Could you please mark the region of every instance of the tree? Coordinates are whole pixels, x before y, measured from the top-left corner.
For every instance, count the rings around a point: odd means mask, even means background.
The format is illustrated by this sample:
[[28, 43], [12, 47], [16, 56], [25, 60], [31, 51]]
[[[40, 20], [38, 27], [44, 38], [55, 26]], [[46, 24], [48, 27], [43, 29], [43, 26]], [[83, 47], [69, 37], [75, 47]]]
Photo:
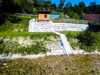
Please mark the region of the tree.
[[23, 13], [24, 12], [31, 12], [32, 10], [32, 1], [26, 0], [14, 0], [14, 2], [13, 0], [14, 4], [18, 5], [21, 9]]
[[68, 2], [64, 7], [63, 12], [64, 14], [68, 14], [68, 12], [73, 10], [72, 7], [72, 3]]
[[7, 17], [9, 14], [10, 13], [14, 13], [16, 11], [16, 7], [11, 0], [1, 0], [0, 3], [0, 24], [4, 23], [7, 18]]
[[86, 6], [84, 2], [82, 0], [81, 3], [80, 1], [78, 5], [74, 5], [73, 9], [77, 14], [82, 15], [85, 11], [86, 13]]
[[62, 12], [64, 7], [65, 0], [60, 0], [60, 3], [58, 7], [60, 12]]
[[57, 9], [57, 8], [56, 4], [51, 4], [51, 11], [56, 11]]
[[90, 12], [95, 13], [96, 9], [96, 2], [91, 2], [89, 6], [87, 8], [87, 13], [92, 13]]
[[83, 32], [83, 33], [79, 35], [78, 39], [80, 40], [78, 41], [87, 46], [89, 46], [93, 45], [93, 44], [95, 41], [95, 37], [92, 32], [88, 31], [87, 31]]
[[82, 0], [79, 4], [79, 8], [80, 10], [78, 11], [81, 11], [82, 14], [85, 10], [86, 6], [84, 2]]

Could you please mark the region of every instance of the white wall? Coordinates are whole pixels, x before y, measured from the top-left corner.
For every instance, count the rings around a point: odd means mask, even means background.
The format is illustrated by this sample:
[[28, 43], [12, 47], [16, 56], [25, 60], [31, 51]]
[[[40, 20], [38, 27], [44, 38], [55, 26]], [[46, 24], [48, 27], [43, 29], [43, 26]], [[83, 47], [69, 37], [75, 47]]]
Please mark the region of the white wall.
[[87, 29], [88, 28], [88, 24], [80, 24], [66, 23], [58, 23], [44, 22], [35, 22], [31, 20], [30, 20], [29, 24], [29, 28], [28, 31], [31, 32], [46, 32], [59, 31], [83, 31]]

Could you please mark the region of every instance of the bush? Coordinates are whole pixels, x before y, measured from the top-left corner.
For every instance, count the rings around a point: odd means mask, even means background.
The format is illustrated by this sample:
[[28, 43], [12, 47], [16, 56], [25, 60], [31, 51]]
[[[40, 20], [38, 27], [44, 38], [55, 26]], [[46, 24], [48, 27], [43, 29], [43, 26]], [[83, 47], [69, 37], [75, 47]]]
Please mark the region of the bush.
[[88, 23], [89, 27], [88, 30], [96, 32], [100, 32], [100, 23], [96, 24], [97, 23]]
[[78, 36], [79, 42], [80, 42], [85, 45], [88, 46], [92, 46], [95, 42], [95, 37], [93, 33], [89, 31], [87, 31], [82, 33]]
[[9, 16], [8, 20], [12, 23], [17, 23], [21, 21], [21, 19], [19, 17], [15, 16]]
[[[3, 53], [8, 53], [6, 54], [11, 53], [16, 53], [29, 54], [33, 54], [31, 53], [37, 54], [42, 52], [43, 53], [47, 51], [48, 50], [45, 45], [46, 42], [52, 40], [52, 38], [55, 39], [57, 35], [53, 33], [49, 32], [43, 32], [45, 33], [41, 32], [43, 33], [39, 32], [31, 32], [33, 33], [25, 32], [1, 32], [0, 35], [0, 37], [2, 37], [0, 41], [0, 51], [1, 55]], [[20, 38], [18, 37], [27, 38], [27, 37], [30, 38], [32, 40], [37, 40], [35, 41], [34, 41], [32, 45], [25, 47], [21, 47], [19, 43], [18, 45], [18, 42], [14, 42], [18, 39], [16, 38]], [[5, 39], [9, 39], [9, 41], [4, 42]], [[12, 39], [15, 39], [15, 41], [10, 40]]]
[[80, 15], [76, 13], [75, 12], [70, 10], [71, 11], [67, 12], [68, 16], [71, 18], [75, 19], [79, 19], [80, 21]]
[[94, 32], [86, 31], [82, 33], [77, 37], [78, 39], [80, 44], [80, 48], [81, 48], [87, 51], [91, 51], [100, 50], [100, 46], [99, 48], [100, 44], [100, 33], [98, 32]]

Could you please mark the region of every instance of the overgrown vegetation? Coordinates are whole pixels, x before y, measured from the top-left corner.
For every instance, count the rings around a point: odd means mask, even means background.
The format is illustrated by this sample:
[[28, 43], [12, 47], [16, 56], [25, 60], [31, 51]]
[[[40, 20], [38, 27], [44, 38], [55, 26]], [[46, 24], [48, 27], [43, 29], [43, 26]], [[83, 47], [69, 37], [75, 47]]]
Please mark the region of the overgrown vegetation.
[[63, 33], [69, 38], [77, 38], [77, 36], [82, 32], [75, 31], [77, 32], [71, 31], [63, 31], [65, 32], [61, 32]]
[[0, 32], [23, 32], [28, 31], [28, 27], [29, 23], [28, 25], [30, 18], [31, 20], [32, 16], [20, 16], [16, 15], [18, 16], [15, 15], [13, 16], [9, 16], [7, 21], [3, 24], [0, 26]]
[[[89, 52], [97, 50], [98, 52], [100, 49], [99, 45], [100, 47], [100, 40], [99, 36], [100, 38], [100, 33], [98, 32], [94, 32], [86, 31], [84, 32], [61, 32], [63, 33], [67, 36], [70, 43], [73, 48], [74, 49], [81, 48], [79, 49], [84, 49], [85, 51], [89, 51]], [[8, 38], [13, 39], [14, 37], [18, 38], [16, 37], [30, 37], [32, 39], [38, 39], [36, 40], [41, 39], [45, 40], [42, 42], [49, 41], [50, 41], [53, 36], [53, 38], [60, 37], [55, 34], [50, 32], [41, 32], [43, 33], [39, 32], [30, 33], [26, 32], [9, 32], [11, 33], [7, 32], [1, 32], [0, 35], [0, 37], [4, 38], [2, 39]]]
[[79, 48], [79, 43], [77, 37], [82, 33], [80, 32], [76, 32], [70, 31], [68, 32], [64, 31], [66, 32], [61, 32], [63, 33], [67, 36], [65, 37], [68, 37], [68, 41], [69, 41], [73, 49], [75, 49]]
[[[48, 50], [46, 46], [46, 42], [52, 40], [52, 37], [54, 39], [58, 36], [53, 33], [49, 32], [40, 33], [42, 32], [36, 32], [32, 33], [26, 32], [9, 32], [11, 33], [5, 32], [0, 32], [0, 54], [7, 53], [7, 54], [10, 53], [29, 54], [35, 53], [35, 54], [43, 52], [46, 52]], [[20, 38], [21, 36], [22, 40], [27, 40], [27, 38], [27, 37], [31, 40], [33, 40], [32, 44], [27, 46], [23, 46], [18, 43], [18, 38]], [[11, 40], [11, 39], [15, 39], [16, 40]], [[27, 41], [26, 45], [28, 42], [29, 41]]]
[[53, 56], [37, 59], [30, 60], [26, 59], [22, 59], [8, 60], [1, 60], [0, 63], [0, 75], [100, 75], [100, 56], [98, 55], [77, 55], [75, 56]]
[[89, 52], [96, 51], [94, 50], [100, 51], [100, 32], [99, 32], [86, 31], [82, 32], [61, 32], [63, 33], [67, 36], [70, 43], [73, 48], [74, 49], [78, 48], [79, 50], [79, 48]]
[[0, 54], [10, 54], [8, 53], [13, 54], [34, 54], [43, 53], [47, 52], [48, 49], [45, 47], [47, 46], [45, 46], [43, 41], [39, 41], [35, 42], [31, 45], [26, 46], [22, 46], [17, 42], [12, 41], [8, 41], [0, 40]]
[[92, 51], [96, 51], [94, 50], [100, 51], [100, 32], [96, 32], [87, 31], [83, 32], [78, 36], [78, 37], [80, 45], [80, 49], [81, 48], [87, 51], [91, 52]]
[[[37, 54], [42, 52], [46, 52], [48, 49], [47, 50], [45, 42], [49, 40], [50, 40], [51, 36], [52, 37], [56, 38], [58, 36], [52, 33], [44, 32], [45, 33], [37, 32], [32, 33], [24, 32], [0, 32], [0, 38], [1, 36], [0, 43], [0, 54], [6, 53], [7, 54], [12, 53], [10, 54], [17, 53], [21, 54], [19, 53], [24, 54]], [[41, 39], [45, 41], [34, 41], [32, 45], [26, 47], [22, 47], [19, 43], [18, 45], [18, 42], [12, 41], [6, 41], [6, 42], [3, 40], [8, 39], [18, 38], [19, 37], [24, 37], [22, 38], [30, 37], [30, 39], [35, 40], [40, 40]]]

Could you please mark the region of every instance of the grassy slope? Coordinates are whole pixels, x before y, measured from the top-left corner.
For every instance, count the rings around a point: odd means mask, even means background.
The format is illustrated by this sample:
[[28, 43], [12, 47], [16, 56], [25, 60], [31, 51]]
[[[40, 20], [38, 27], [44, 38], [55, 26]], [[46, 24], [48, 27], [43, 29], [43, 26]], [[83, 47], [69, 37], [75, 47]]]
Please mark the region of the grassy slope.
[[[33, 53], [37, 54], [41, 52], [43, 52], [43, 53], [47, 51], [48, 49], [46, 47], [46, 43], [47, 41], [51, 41], [51, 40], [56, 38], [56, 35], [54, 33], [48, 32], [50, 33], [46, 32], [43, 33], [39, 32], [31, 32], [33, 33], [25, 32], [0, 32], [0, 54], [4, 53], [8, 53], [6, 54], [10, 53], [14, 53], [29, 54], [33, 54]], [[20, 36], [21, 38], [22, 36], [23, 40], [27, 40], [27, 36], [28, 37], [31, 39], [29, 40], [33, 40], [32, 43], [32, 45], [29, 45], [26, 47], [21, 46], [17, 41], [17, 40]], [[6, 41], [5, 43], [5, 39], [10, 39], [10, 41]], [[12, 41], [12, 39], [17, 39], [14, 41]]]
[[50, 32], [0, 32], [0, 37], [21, 37], [19, 36], [25, 37], [29, 36], [35, 38], [40, 38], [52, 36], [56, 36], [54, 33]]
[[1, 63], [0, 64], [0, 75], [100, 75], [100, 56], [96, 55], [79, 55], [75, 56], [52, 56], [38, 59], [32, 60], [24, 59], [8, 60]]
[[28, 29], [29, 20], [33, 18], [32, 16], [9, 16], [5, 23], [1, 25], [0, 26], [0, 32], [5, 32], [3, 31], [10, 32], [21, 32], [25, 31], [25, 33]]

